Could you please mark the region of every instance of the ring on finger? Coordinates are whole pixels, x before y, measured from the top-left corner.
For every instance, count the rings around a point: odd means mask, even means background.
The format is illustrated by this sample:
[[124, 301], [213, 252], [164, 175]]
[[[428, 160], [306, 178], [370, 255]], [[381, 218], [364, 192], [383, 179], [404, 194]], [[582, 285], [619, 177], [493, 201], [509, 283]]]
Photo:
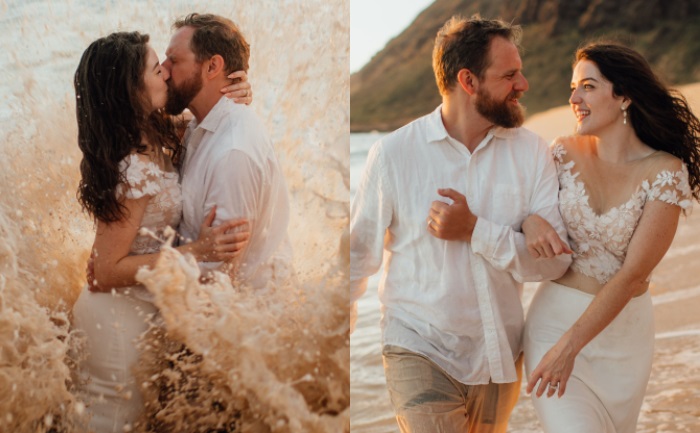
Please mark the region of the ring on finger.
[[559, 386], [559, 383], [551, 383], [551, 381], [548, 385], [550, 389], [555, 390], [557, 390]]

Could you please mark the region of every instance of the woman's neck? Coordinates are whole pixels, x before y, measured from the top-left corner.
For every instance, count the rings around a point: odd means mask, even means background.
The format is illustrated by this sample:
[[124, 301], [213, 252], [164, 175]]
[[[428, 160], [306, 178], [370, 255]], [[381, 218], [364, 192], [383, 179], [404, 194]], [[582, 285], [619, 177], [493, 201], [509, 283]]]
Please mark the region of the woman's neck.
[[637, 136], [631, 125], [618, 125], [595, 135], [597, 139], [594, 146], [597, 157], [605, 162], [616, 163], [629, 163], [644, 158], [654, 152], [655, 150], [642, 142]]

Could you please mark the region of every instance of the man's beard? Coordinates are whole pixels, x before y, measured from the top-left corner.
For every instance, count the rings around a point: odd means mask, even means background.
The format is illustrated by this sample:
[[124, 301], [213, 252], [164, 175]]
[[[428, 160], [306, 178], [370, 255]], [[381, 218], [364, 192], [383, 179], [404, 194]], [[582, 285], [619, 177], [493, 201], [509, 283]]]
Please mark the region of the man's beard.
[[166, 113], [173, 115], [177, 115], [182, 113], [184, 109], [188, 107], [191, 102], [203, 87], [203, 81], [201, 75], [201, 68], [197, 71], [191, 77], [184, 81], [181, 85], [176, 87], [172, 80], [169, 80], [168, 85], [168, 89], [167, 100], [165, 108]]
[[520, 105], [512, 105], [509, 101], [515, 98], [519, 98], [523, 92], [511, 92], [504, 101], [498, 101], [493, 98], [490, 93], [481, 87], [477, 93], [476, 106], [477, 112], [489, 121], [498, 126], [505, 128], [512, 128], [521, 126], [524, 121], [524, 108]]

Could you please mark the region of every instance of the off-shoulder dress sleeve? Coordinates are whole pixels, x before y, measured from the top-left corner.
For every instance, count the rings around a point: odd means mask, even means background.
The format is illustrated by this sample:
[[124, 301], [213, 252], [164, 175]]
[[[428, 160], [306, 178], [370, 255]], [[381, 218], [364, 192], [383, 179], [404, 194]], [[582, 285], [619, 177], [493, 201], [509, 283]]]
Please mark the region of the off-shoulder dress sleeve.
[[117, 198], [139, 199], [145, 196], [153, 196], [157, 194], [161, 191], [161, 180], [163, 173], [161, 169], [144, 155], [134, 154], [130, 154], [120, 162], [119, 168], [120, 172], [124, 173], [125, 182], [120, 183], [117, 187]]
[[685, 211], [689, 211], [692, 206], [692, 194], [688, 179], [688, 172], [684, 163], [679, 171], [675, 171], [665, 169], [658, 172], [655, 178], [652, 182], [646, 181], [642, 184], [647, 193], [647, 201], [658, 200], [681, 207]]
[[552, 143], [550, 147], [551, 153], [555, 163], [560, 164], [564, 164], [564, 157], [567, 153], [565, 149], [563, 144], [558, 140], [560, 139], [555, 139]]

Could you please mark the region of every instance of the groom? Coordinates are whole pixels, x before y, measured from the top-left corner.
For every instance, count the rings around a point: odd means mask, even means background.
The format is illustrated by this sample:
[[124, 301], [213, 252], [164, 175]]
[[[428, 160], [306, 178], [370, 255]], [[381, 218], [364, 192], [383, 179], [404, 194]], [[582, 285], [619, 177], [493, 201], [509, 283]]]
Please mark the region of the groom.
[[[250, 237], [248, 245], [239, 259], [235, 275], [237, 281], [258, 290], [276, 281], [282, 281], [291, 274], [291, 247], [287, 232], [290, 211], [287, 188], [271, 142], [262, 123], [249, 106], [232, 102], [221, 93], [220, 89], [231, 84], [228, 74], [241, 70], [247, 71], [250, 52], [248, 44], [234, 23], [220, 16], [194, 13], [173, 23], [174, 31], [162, 66], [169, 71], [167, 113], [179, 114], [187, 107], [194, 116], [184, 136], [186, 150], [181, 171], [183, 202], [183, 216], [179, 231], [185, 239], [196, 239], [203, 221], [213, 206], [217, 206], [215, 226], [225, 220], [243, 218], [249, 222]], [[220, 267], [221, 263], [205, 264], [210, 268]]]
[[433, 53], [433, 67], [443, 103], [431, 113], [382, 138], [372, 148], [351, 208], [351, 300], [354, 304], [367, 288], [367, 279], [384, 265], [384, 274], [379, 287], [384, 365], [387, 384], [401, 431], [414, 433], [455, 432], [505, 433], [509, 416], [519, 395], [522, 363], [521, 348], [523, 313], [520, 298], [522, 283], [560, 277], [567, 269], [571, 258], [565, 254], [552, 259], [532, 259], [519, 227], [528, 215], [536, 213], [548, 220], [563, 239], [567, 238], [557, 205], [558, 183], [556, 170], [545, 141], [521, 127], [524, 115], [518, 100], [528, 88], [518, 50], [520, 28], [498, 20], [452, 18], [438, 31]]

